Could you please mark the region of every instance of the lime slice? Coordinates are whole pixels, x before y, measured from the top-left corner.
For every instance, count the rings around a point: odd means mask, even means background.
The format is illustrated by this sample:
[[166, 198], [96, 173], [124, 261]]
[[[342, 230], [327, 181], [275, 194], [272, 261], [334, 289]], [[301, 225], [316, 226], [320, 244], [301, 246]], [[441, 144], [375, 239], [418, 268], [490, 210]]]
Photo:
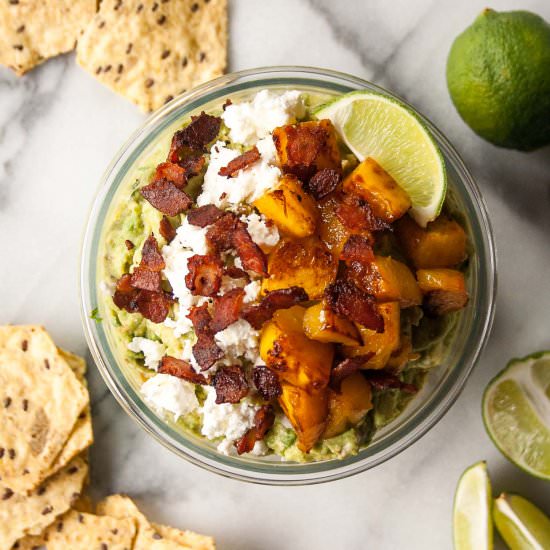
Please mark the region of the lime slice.
[[455, 550], [493, 550], [493, 530], [491, 516], [491, 503], [492, 499], [490, 482], [487, 471], [486, 463], [482, 461], [470, 466], [462, 475], [458, 483], [455, 495], [453, 515], [453, 534]]
[[527, 472], [535, 476], [550, 480], [550, 351], [534, 353], [526, 358], [512, 360], [503, 371], [492, 380], [485, 390], [483, 398], [483, 417], [486, 429], [495, 444], [508, 459]]
[[494, 502], [493, 513], [494, 522], [501, 536], [511, 550], [546, 550], [550, 548], [550, 520], [540, 509], [523, 497], [516, 495], [501, 494]]
[[361, 160], [371, 157], [383, 167], [409, 195], [412, 202], [411, 214], [420, 225], [424, 227], [439, 215], [445, 197], [446, 187], [446, 172], [443, 157], [433, 138], [418, 116], [408, 107], [402, 103], [385, 95], [364, 91], [360, 91], [347, 94], [319, 107], [313, 114], [319, 119], [330, 119], [351, 151]]

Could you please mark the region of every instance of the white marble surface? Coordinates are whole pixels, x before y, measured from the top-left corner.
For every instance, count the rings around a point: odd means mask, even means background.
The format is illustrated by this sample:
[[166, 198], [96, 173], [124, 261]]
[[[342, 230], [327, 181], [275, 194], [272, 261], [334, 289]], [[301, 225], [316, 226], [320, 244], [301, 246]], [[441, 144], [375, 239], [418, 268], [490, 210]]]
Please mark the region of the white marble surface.
[[[376, 469], [350, 479], [319, 486], [291, 489], [246, 485], [209, 474], [178, 459], [148, 437], [120, 410], [92, 366], [90, 374], [97, 441], [92, 449], [93, 491], [97, 497], [117, 490], [132, 494], [153, 518], [216, 535], [221, 549], [255, 550], [306, 549], [451, 549], [451, 510], [455, 483], [465, 466], [486, 458], [497, 490], [519, 491], [550, 512], [549, 485], [524, 475], [502, 457], [486, 436], [480, 417], [480, 398], [487, 381], [512, 357], [550, 346], [549, 321], [550, 148], [529, 155], [500, 150], [480, 140], [464, 125], [452, 107], [445, 87], [444, 66], [451, 41], [485, 6], [485, 0], [421, 0], [308, 0], [234, 0], [231, 4], [230, 70], [273, 64], [317, 65], [353, 73], [385, 86], [402, 95], [436, 123], [454, 143], [479, 182], [489, 207], [499, 253], [499, 287], [496, 321], [489, 345], [456, 405], [434, 429], [407, 451]], [[20, 80], [0, 68], [0, 323], [44, 323], [60, 345], [79, 353], [87, 353], [80, 322], [77, 289], [77, 269], [81, 232], [100, 175], [118, 147], [145, 117], [132, 105], [101, 86], [75, 65], [72, 54], [51, 61]], [[495, 0], [490, 4], [497, 9], [529, 8], [550, 20], [550, 4], [545, 0]]]

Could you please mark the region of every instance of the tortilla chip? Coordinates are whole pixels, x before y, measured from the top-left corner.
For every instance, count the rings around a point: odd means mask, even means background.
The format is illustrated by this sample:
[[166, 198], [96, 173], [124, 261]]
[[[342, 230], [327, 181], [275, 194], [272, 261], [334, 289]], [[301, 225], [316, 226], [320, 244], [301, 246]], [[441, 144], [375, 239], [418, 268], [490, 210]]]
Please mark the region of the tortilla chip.
[[[77, 418], [75, 425], [64, 447], [56, 458], [46, 474], [48, 477], [56, 472], [76, 456], [89, 447], [93, 442], [93, 432], [91, 410], [88, 397], [88, 403]], [[74, 354], [58, 348], [59, 355], [65, 360], [80, 382], [86, 387], [87, 383], [85, 378], [86, 366], [84, 359]]]
[[196, 550], [216, 550], [214, 538], [209, 536], [198, 534], [188, 530], [182, 531], [178, 529], [160, 524], [153, 523], [152, 526], [156, 532], [160, 534], [164, 538], [171, 540], [187, 548], [187, 547]]
[[65, 361], [61, 359], [53, 342], [44, 329], [36, 326], [0, 326], [0, 431], [0, 477], [3, 485], [18, 493], [32, 490], [46, 477], [46, 473], [66, 443], [79, 415], [88, 402], [87, 392]]
[[56, 520], [42, 535], [34, 537], [26, 537], [17, 542], [13, 550], [32, 550], [36, 548], [47, 550], [99, 550], [103, 548], [110, 550], [131, 550], [136, 531], [135, 522], [131, 519], [118, 519], [107, 516], [98, 516], [72, 510]]
[[48, 479], [39, 487], [27, 495], [15, 493], [3, 484], [0, 488], [0, 548], [11, 548], [15, 541], [26, 535], [34, 535], [39, 534], [59, 516], [67, 511], [71, 506], [72, 502], [78, 499], [88, 473], [88, 464], [80, 457], [74, 460], [54, 476]]
[[134, 545], [134, 550], [188, 550], [193, 547], [182, 544], [168, 538], [164, 538], [161, 534], [155, 531], [149, 522], [129, 497], [122, 495], [112, 495], [100, 502], [97, 507], [97, 513], [101, 515], [107, 515], [118, 518], [132, 518], [136, 520], [137, 524], [137, 534]]
[[192, 0], [174, 0], [163, 2], [151, 0], [102, 0], [99, 11], [85, 31], [77, 46], [77, 62], [104, 84], [137, 104], [145, 111], [155, 110], [177, 95], [199, 84], [222, 74], [226, 66], [227, 48], [227, 0], [196, 1]]
[[77, 38], [96, 12], [96, 0], [5, 0], [0, 3], [0, 63], [6, 65], [20, 75], [49, 58], [74, 49]]

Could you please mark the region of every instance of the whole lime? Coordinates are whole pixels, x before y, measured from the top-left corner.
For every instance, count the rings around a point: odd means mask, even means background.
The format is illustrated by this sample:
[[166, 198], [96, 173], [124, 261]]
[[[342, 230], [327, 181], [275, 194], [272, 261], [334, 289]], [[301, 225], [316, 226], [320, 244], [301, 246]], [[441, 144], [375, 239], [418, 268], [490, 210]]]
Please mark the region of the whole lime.
[[447, 82], [452, 100], [462, 118], [477, 134], [496, 145], [526, 151], [534, 150], [550, 143], [550, 25], [538, 15], [525, 11], [498, 12], [486, 8], [467, 29], [455, 39], [450, 51], [447, 63]]

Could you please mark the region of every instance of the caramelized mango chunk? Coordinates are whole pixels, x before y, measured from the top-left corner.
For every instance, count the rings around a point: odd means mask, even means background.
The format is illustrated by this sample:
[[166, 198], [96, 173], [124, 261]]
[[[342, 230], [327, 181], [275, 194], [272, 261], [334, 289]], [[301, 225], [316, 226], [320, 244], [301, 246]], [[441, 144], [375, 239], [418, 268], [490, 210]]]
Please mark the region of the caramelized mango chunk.
[[322, 342], [331, 343], [336, 343], [348, 345], [359, 345], [360, 341], [360, 336], [358, 330], [352, 322], [337, 315], [323, 301], [307, 309], [304, 316], [303, 323], [304, 332], [308, 338]]
[[324, 244], [315, 236], [293, 241], [282, 239], [271, 252], [268, 257], [268, 277], [262, 280], [262, 292], [297, 286], [303, 288], [311, 300], [321, 298], [325, 289], [336, 277], [338, 262]]
[[396, 235], [403, 250], [416, 268], [432, 268], [451, 267], [463, 261], [466, 257], [466, 234], [463, 228], [455, 221], [443, 216], [428, 224], [426, 229], [421, 228], [411, 217], [407, 216], [399, 220], [396, 226]]
[[297, 306], [284, 310], [278, 310], [270, 321], [266, 322], [262, 329], [260, 339], [260, 356], [268, 368], [277, 374], [280, 380], [308, 390], [318, 390], [328, 385], [334, 352], [333, 345], [311, 340], [304, 334], [303, 325], [305, 308]]
[[398, 301], [403, 308], [421, 304], [422, 302], [422, 296], [416, 280], [412, 272], [405, 264], [394, 259], [388, 256], [376, 256], [373, 261], [359, 270], [350, 271], [351, 275], [360, 287], [361, 287], [368, 293], [373, 295], [377, 300], [382, 302], [389, 301]]
[[359, 325], [357, 327], [361, 335], [362, 341], [362, 346], [346, 347], [343, 348], [344, 354], [349, 357], [354, 357], [371, 353], [375, 354], [364, 366], [365, 369], [381, 369], [385, 367], [391, 356], [400, 346], [400, 306], [398, 302], [389, 302], [378, 304], [377, 310], [384, 320], [384, 330], [382, 334]]
[[466, 290], [465, 279], [463, 273], [457, 270], [440, 268], [441, 269], [422, 269], [417, 271], [417, 276], [420, 288], [425, 293], [424, 306], [429, 314], [436, 315], [441, 315], [462, 309], [467, 304], [468, 298], [468, 294]]
[[339, 435], [359, 423], [366, 415], [372, 407], [372, 394], [370, 385], [361, 373], [355, 373], [342, 381], [340, 391], [329, 390], [329, 409], [328, 418], [325, 430], [323, 434], [323, 438], [330, 438]]
[[339, 203], [335, 197], [331, 196], [321, 200], [318, 204], [320, 215], [318, 225], [318, 232], [321, 239], [332, 253], [338, 258], [342, 250], [351, 233], [343, 224], [336, 213], [336, 209]]
[[325, 429], [328, 412], [328, 388], [323, 388], [320, 390], [308, 391], [302, 388], [282, 382], [282, 394], [278, 400], [280, 405], [293, 427], [297, 435], [298, 441], [297, 445], [300, 450], [307, 453], [319, 439]]
[[267, 192], [254, 202], [254, 206], [268, 219], [272, 220], [283, 234], [298, 238], [302, 238], [312, 235], [315, 230], [317, 218], [317, 210], [314, 200], [303, 189], [297, 178], [292, 175], [284, 175], [274, 190]]
[[273, 138], [280, 162], [285, 172], [294, 174], [303, 181], [307, 181], [318, 171], [324, 168], [341, 170], [341, 158], [338, 146], [335, 128], [328, 119], [316, 121], [308, 121], [276, 128], [273, 132]]
[[403, 216], [411, 206], [411, 202], [409, 196], [381, 166], [373, 158], [367, 158], [358, 165], [345, 179], [343, 183], [343, 188], [345, 192], [357, 195], [368, 202], [375, 216], [389, 223], [393, 222]]

